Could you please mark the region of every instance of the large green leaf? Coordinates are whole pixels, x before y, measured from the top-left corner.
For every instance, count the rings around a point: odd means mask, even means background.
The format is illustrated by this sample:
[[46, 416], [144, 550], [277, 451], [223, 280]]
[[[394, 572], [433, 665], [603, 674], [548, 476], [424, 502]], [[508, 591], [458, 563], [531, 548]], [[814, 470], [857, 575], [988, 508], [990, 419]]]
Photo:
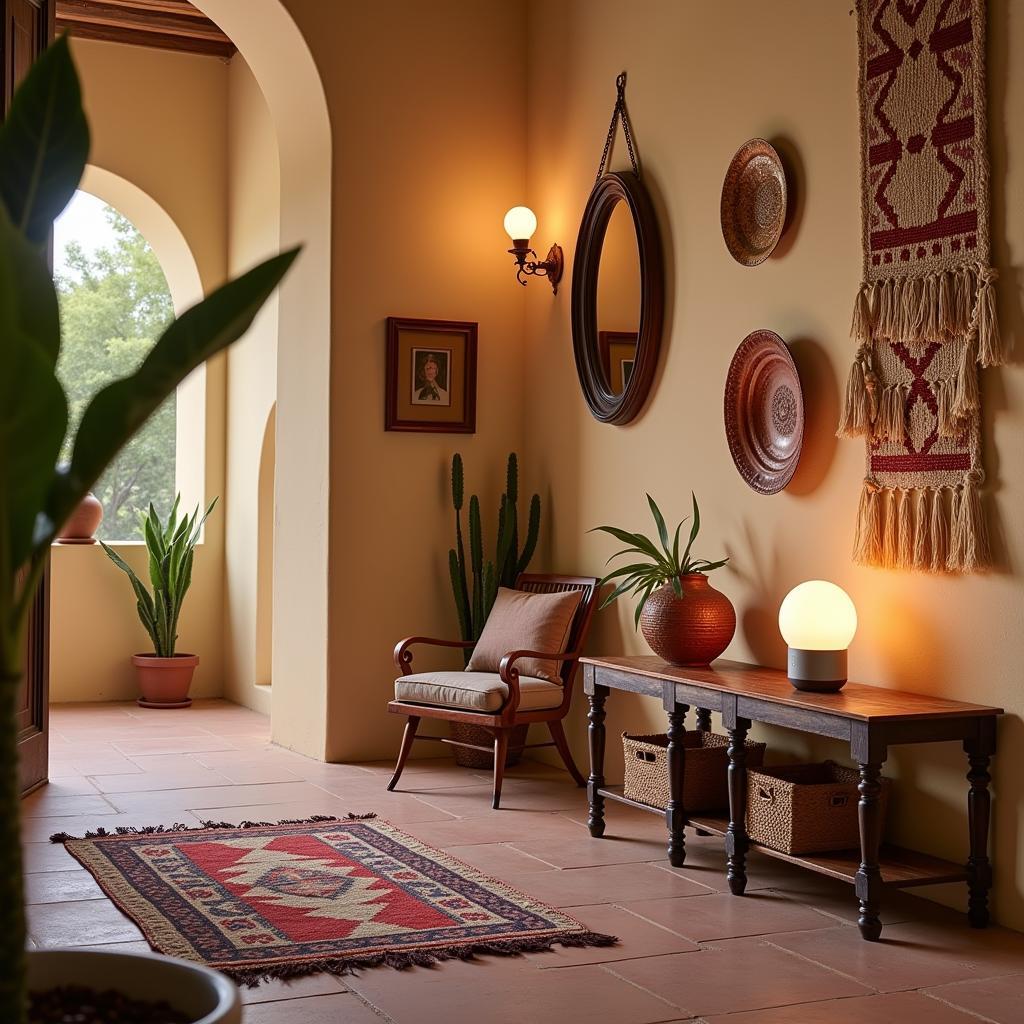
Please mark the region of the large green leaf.
[[7, 117], [0, 128], [0, 197], [13, 222], [33, 245], [42, 246], [48, 239], [53, 220], [68, 203], [79, 184], [89, 152], [89, 128], [82, 108], [80, 84], [66, 37], [62, 37], [37, 60], [14, 95]]
[[646, 496], [657, 527], [660, 541], [666, 557], [670, 559], [672, 555], [669, 540], [667, 526], [664, 518], [658, 506], [649, 493]]
[[700, 517], [698, 505], [694, 493], [691, 491], [692, 505], [692, 524], [689, 539], [682, 558], [682, 565], [684, 572], [689, 563], [689, 558], [691, 550], [700, 529]]
[[59, 527], [120, 450], [192, 370], [242, 336], [294, 261], [297, 249], [266, 261], [236, 280], [228, 283], [173, 322], [135, 373], [102, 389], [94, 398], [83, 415], [74, 446], [70, 469], [56, 479], [47, 505], [50, 520]]
[[55, 375], [53, 361], [45, 346], [28, 330], [42, 319], [29, 310], [39, 299], [38, 288], [25, 288], [26, 279], [34, 280], [36, 275], [21, 261], [38, 259], [35, 253], [26, 253], [24, 240], [20, 238], [4, 212], [0, 210], [0, 501], [4, 502], [7, 533], [5, 552], [8, 567], [19, 567], [29, 560], [37, 516], [45, 501], [67, 425], [67, 406], [64, 393]]
[[656, 546], [644, 535], [637, 533], [631, 533], [612, 526], [600, 526], [588, 532], [604, 532], [640, 551], [651, 558], [656, 563], [668, 567], [666, 559], [658, 550]]
[[[2, 230], [3, 245], [9, 246], [11, 255], [10, 267], [12, 272], [16, 303], [14, 313], [22, 330], [38, 344], [52, 365], [56, 364], [60, 349], [60, 316], [57, 296], [50, 271], [42, 251], [32, 246], [8, 221]], [[7, 220], [7, 213], [0, 206], [0, 218]]]

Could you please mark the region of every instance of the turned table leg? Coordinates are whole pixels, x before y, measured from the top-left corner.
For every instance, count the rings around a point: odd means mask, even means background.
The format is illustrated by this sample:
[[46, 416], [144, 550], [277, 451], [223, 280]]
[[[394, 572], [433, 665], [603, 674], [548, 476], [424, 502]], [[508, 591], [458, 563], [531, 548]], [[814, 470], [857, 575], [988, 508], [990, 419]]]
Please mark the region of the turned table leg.
[[668, 755], [669, 798], [666, 810], [666, 821], [669, 832], [668, 855], [671, 865], [679, 867], [685, 863], [685, 829], [686, 817], [683, 796], [685, 758], [685, 720], [688, 709], [688, 705], [677, 705], [676, 709], [668, 712]]
[[605, 748], [605, 703], [609, 692], [607, 687], [595, 686], [593, 694], [588, 695], [589, 708], [588, 715], [589, 724], [588, 735], [590, 762], [590, 773], [587, 785], [589, 805], [588, 827], [592, 837], [600, 837], [604, 835], [605, 827], [604, 812], [605, 800], [599, 791], [605, 785], [604, 770]]
[[990, 763], [989, 748], [982, 743], [974, 741], [964, 741], [964, 748], [967, 753], [970, 767], [967, 777], [970, 784], [968, 799], [970, 853], [967, 865], [969, 894], [968, 911], [969, 923], [976, 928], [985, 928], [989, 922], [988, 896], [992, 881], [991, 865], [988, 856], [988, 842], [991, 804], [991, 795], [988, 787], [991, 779], [988, 769]]
[[747, 881], [746, 870], [746, 856], [749, 845], [745, 824], [747, 800], [746, 739], [751, 722], [747, 719], [737, 718], [735, 727], [727, 730], [729, 736], [728, 757], [729, 821], [725, 838], [727, 857], [727, 879], [730, 890], [734, 895], [743, 895]]
[[[709, 733], [712, 731], [711, 720], [711, 710], [704, 708], [697, 708], [696, 715], [697, 731], [704, 733]], [[696, 835], [706, 837], [712, 834], [705, 830], [697, 828]]]
[[879, 863], [879, 853], [882, 829], [880, 796], [881, 792], [880, 772], [881, 763], [859, 763], [860, 779], [858, 789], [860, 796], [858, 808], [861, 854], [861, 863], [855, 877], [855, 889], [859, 904], [858, 924], [863, 938], [869, 941], [877, 941], [881, 935], [880, 906], [882, 880]]

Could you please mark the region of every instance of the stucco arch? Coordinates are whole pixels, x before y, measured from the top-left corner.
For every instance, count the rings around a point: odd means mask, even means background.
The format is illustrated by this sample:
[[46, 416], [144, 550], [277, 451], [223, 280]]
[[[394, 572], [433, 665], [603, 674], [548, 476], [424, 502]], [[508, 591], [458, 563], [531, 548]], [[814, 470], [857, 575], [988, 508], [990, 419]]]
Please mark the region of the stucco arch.
[[303, 253], [280, 291], [277, 381], [277, 448], [275, 517], [272, 728], [274, 741], [322, 759], [326, 746], [328, 610], [327, 605], [329, 458], [329, 409], [332, 145], [328, 107], [320, 76], [303, 36], [281, 0], [194, 0], [195, 4], [232, 39], [260, 85], [276, 129], [280, 156], [281, 196], [281, 248], [302, 244]]

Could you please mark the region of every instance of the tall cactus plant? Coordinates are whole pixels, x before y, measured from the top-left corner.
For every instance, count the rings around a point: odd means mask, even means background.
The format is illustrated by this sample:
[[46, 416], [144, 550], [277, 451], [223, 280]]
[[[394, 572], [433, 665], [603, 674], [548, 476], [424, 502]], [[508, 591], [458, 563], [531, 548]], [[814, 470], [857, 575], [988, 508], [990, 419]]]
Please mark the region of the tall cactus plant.
[[484, 561], [482, 524], [479, 498], [475, 494], [470, 497], [468, 514], [469, 542], [469, 559], [467, 564], [462, 518], [465, 494], [463, 460], [457, 452], [452, 458], [451, 475], [452, 502], [455, 514], [455, 547], [449, 550], [449, 568], [451, 584], [458, 617], [461, 637], [466, 640], [478, 639], [495, 600], [499, 586], [512, 587], [518, 575], [526, 570], [536, 549], [541, 519], [540, 495], [534, 494], [531, 500], [525, 542], [521, 551], [519, 546], [518, 501], [518, 461], [514, 452], [508, 458], [505, 490], [500, 500], [495, 560]]

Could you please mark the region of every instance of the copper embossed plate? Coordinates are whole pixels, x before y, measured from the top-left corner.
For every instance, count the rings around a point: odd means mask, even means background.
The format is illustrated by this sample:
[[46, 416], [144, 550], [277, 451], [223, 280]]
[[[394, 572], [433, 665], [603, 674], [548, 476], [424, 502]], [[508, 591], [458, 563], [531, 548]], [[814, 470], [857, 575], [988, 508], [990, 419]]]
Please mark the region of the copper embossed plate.
[[758, 330], [747, 336], [734, 354], [727, 377], [724, 405], [725, 428], [732, 458], [741, 476], [752, 489], [763, 494], [776, 494], [789, 483], [799, 463], [804, 427], [804, 406], [799, 376], [793, 359], [784, 341], [772, 331]]
[[767, 259], [776, 246], [784, 230], [788, 203], [786, 179], [778, 152], [764, 139], [752, 139], [740, 147], [729, 166], [723, 186], [721, 202], [721, 220], [723, 235], [730, 254], [742, 265], [750, 267], [758, 265]]

